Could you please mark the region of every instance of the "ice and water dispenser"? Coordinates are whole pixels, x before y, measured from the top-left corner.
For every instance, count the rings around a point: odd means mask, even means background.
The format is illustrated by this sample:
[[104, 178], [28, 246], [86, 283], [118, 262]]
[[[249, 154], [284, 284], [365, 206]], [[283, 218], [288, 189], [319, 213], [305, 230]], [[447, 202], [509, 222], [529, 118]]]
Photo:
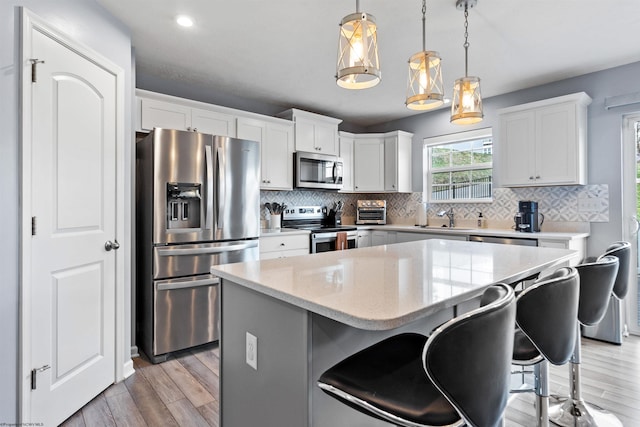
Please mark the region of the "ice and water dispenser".
[[201, 209], [201, 184], [187, 183], [167, 183], [167, 219], [168, 229], [197, 228], [201, 227], [200, 217]]

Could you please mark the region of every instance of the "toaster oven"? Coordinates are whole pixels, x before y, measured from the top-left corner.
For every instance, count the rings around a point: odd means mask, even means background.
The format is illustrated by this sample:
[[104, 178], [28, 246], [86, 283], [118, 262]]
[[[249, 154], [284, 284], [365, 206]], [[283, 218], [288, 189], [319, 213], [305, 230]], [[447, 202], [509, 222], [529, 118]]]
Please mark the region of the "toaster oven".
[[358, 200], [356, 208], [356, 224], [386, 224], [386, 200]]

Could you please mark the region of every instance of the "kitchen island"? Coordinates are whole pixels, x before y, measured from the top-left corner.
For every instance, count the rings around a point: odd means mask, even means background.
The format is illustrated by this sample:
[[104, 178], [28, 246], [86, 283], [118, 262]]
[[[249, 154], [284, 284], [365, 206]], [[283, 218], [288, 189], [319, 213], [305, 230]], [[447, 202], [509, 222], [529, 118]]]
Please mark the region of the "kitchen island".
[[397, 333], [411, 331], [427, 334], [442, 322], [478, 306], [478, 297], [488, 285], [497, 282], [513, 283], [556, 265], [570, 261], [577, 253], [565, 249], [525, 247], [433, 239], [421, 241], [279, 259], [214, 266], [210, 272], [222, 278], [221, 361], [220, 377], [221, 397], [220, 406], [221, 426], [328, 426], [389, 425], [358, 413], [323, 394], [315, 384], [322, 372], [340, 360], [373, 343]]

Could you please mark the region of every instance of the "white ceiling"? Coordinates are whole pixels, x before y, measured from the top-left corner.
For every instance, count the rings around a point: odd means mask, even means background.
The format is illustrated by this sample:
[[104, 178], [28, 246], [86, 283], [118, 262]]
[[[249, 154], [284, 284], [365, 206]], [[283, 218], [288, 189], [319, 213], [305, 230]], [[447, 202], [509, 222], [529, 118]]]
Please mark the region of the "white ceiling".
[[[375, 16], [377, 20], [382, 82], [374, 88], [356, 91], [339, 88], [335, 82], [339, 22], [345, 15], [355, 12], [355, 0], [97, 0], [108, 10], [130, 28], [139, 72], [213, 88], [225, 94], [327, 114], [364, 126], [418, 114], [405, 108], [408, 57], [422, 49], [421, 0], [361, 0], [360, 9]], [[479, 76], [484, 98], [637, 61], [640, 61], [640, 9], [638, 0], [480, 0], [469, 14], [469, 74]], [[445, 95], [450, 97], [454, 80], [464, 75], [463, 13], [455, 8], [455, 0], [427, 0], [427, 49], [439, 51], [442, 58]], [[189, 29], [176, 26], [175, 17], [180, 14], [192, 15], [196, 24]]]

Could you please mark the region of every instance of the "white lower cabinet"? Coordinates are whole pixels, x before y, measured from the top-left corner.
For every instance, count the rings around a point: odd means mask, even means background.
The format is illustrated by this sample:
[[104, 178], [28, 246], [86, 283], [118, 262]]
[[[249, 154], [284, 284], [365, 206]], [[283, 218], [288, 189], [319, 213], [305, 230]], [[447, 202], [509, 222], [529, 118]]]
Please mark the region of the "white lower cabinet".
[[274, 233], [261, 236], [260, 239], [260, 247], [259, 251], [261, 260], [279, 258], [284, 258], [293, 256], [309, 254], [309, 246], [310, 242], [308, 234], [302, 234], [288, 235], [285, 233]]
[[371, 234], [371, 246], [376, 246], [383, 245], [387, 244], [387, 231], [373, 230]]
[[372, 232], [369, 230], [358, 230], [357, 235], [357, 247], [359, 248], [372, 246]]

